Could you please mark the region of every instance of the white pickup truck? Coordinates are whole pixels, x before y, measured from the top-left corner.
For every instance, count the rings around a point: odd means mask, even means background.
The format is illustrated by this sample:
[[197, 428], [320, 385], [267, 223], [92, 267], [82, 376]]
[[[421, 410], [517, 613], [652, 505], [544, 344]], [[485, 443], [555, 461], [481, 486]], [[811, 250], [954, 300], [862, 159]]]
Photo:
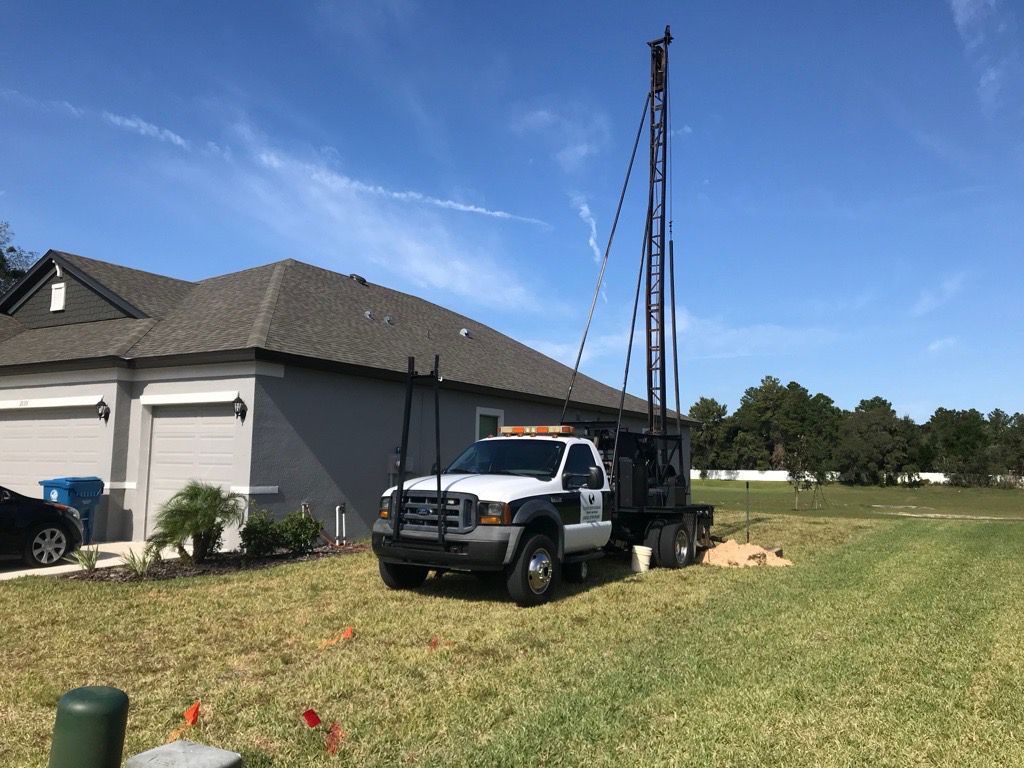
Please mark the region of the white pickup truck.
[[[438, 504], [438, 475], [409, 479], [403, 485], [401, 502], [397, 486], [385, 490], [371, 540], [383, 580], [390, 588], [405, 589], [421, 586], [430, 569], [504, 573], [510, 597], [525, 607], [549, 600], [562, 577], [579, 582], [587, 576], [587, 561], [601, 556], [614, 537], [629, 542], [655, 544], [658, 562], [676, 568], [693, 560], [699, 510], [708, 510], [701, 539], [707, 539], [711, 508], [673, 505], [659, 516], [648, 513], [640, 526], [632, 519], [639, 510], [623, 508], [613, 492], [596, 439], [577, 435], [571, 426], [550, 427], [503, 427], [502, 435], [473, 442], [440, 476], [441, 505]], [[683, 509], [690, 510], [691, 522], [685, 524]]]

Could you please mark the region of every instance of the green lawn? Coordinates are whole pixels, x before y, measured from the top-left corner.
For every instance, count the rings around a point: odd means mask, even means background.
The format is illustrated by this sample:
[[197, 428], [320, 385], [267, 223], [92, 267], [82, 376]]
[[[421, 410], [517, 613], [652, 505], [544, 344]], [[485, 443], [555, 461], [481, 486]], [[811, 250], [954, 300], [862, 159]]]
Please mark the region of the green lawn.
[[[195, 697], [203, 700], [203, 724], [189, 737], [244, 752], [250, 766], [389, 765], [470, 766], [542, 765], [889, 766], [926, 765], [1024, 765], [1024, 523], [770, 514], [763, 509], [754, 516], [754, 540], [784, 547], [794, 568], [729, 570], [704, 567], [631, 576], [624, 561], [602, 560], [592, 583], [565, 591], [563, 600], [528, 611], [509, 604], [500, 587], [449, 574], [410, 594], [385, 591], [369, 554], [284, 566], [235, 576], [140, 584], [100, 584], [36, 578], [0, 584], [0, 766], [43, 765], [57, 697], [69, 687], [102, 683], [123, 687], [132, 699], [127, 752], [132, 754], [162, 742]], [[301, 725], [299, 715], [307, 706], [341, 723], [348, 737], [336, 759], [324, 756], [319, 735]], [[716, 527], [722, 534], [740, 531], [743, 514], [724, 510]], [[321, 651], [319, 645], [351, 624], [356, 638]]]
[[[1024, 491], [989, 488], [958, 488], [950, 486], [925, 485], [918, 488], [898, 487], [893, 488], [855, 487], [833, 484], [825, 487], [815, 510], [811, 491], [800, 491], [800, 510], [818, 515], [835, 515], [865, 517], [883, 517], [904, 516], [1024, 518]], [[755, 481], [750, 483], [750, 513], [792, 513], [794, 509], [794, 491], [790, 483]], [[713, 504], [720, 508], [739, 511], [746, 509], [746, 490], [744, 482], [700, 480], [693, 482], [694, 501]]]

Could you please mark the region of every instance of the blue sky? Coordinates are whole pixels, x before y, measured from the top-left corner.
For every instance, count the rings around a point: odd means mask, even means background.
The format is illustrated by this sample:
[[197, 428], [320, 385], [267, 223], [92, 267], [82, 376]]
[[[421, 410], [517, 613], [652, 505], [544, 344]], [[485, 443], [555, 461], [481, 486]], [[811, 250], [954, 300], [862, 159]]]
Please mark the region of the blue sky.
[[[648, 41], [672, 24], [673, 204], [684, 409], [702, 394], [736, 407], [742, 391], [768, 373], [830, 395], [844, 408], [877, 394], [920, 421], [938, 407], [1021, 410], [1024, 212], [1024, 5], [1001, 0], [887, 3], [477, 3], [408, 1], [331, 3], [54, 3], [8, 0], [0, 49], [0, 219], [9, 221], [21, 245], [41, 252], [52, 247], [193, 280], [292, 256], [438, 301], [571, 363], [579, 339], [647, 86]], [[643, 224], [646, 170], [642, 162], [627, 199], [583, 370], [616, 386], [620, 381]], [[643, 371], [635, 369], [629, 389], [642, 395]]]

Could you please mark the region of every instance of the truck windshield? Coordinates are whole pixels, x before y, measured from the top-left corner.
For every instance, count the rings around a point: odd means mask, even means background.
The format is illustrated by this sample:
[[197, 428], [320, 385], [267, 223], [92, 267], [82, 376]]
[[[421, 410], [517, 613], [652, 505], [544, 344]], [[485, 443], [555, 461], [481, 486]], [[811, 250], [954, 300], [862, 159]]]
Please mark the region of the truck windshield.
[[477, 442], [467, 448], [447, 469], [446, 473], [507, 474], [527, 476], [550, 480], [558, 470], [564, 450], [564, 443], [558, 441], [517, 438], [508, 438], [497, 440], [486, 440]]

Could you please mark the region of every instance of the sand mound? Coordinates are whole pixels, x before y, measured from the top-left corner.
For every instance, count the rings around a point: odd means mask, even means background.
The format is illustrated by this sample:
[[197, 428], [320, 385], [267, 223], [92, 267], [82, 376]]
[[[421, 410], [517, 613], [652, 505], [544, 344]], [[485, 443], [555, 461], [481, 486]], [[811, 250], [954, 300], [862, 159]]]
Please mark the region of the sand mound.
[[705, 564], [723, 567], [737, 567], [770, 566], [774, 567], [791, 566], [792, 562], [779, 556], [773, 551], [754, 544], [740, 544], [732, 538], [704, 551], [701, 562]]

